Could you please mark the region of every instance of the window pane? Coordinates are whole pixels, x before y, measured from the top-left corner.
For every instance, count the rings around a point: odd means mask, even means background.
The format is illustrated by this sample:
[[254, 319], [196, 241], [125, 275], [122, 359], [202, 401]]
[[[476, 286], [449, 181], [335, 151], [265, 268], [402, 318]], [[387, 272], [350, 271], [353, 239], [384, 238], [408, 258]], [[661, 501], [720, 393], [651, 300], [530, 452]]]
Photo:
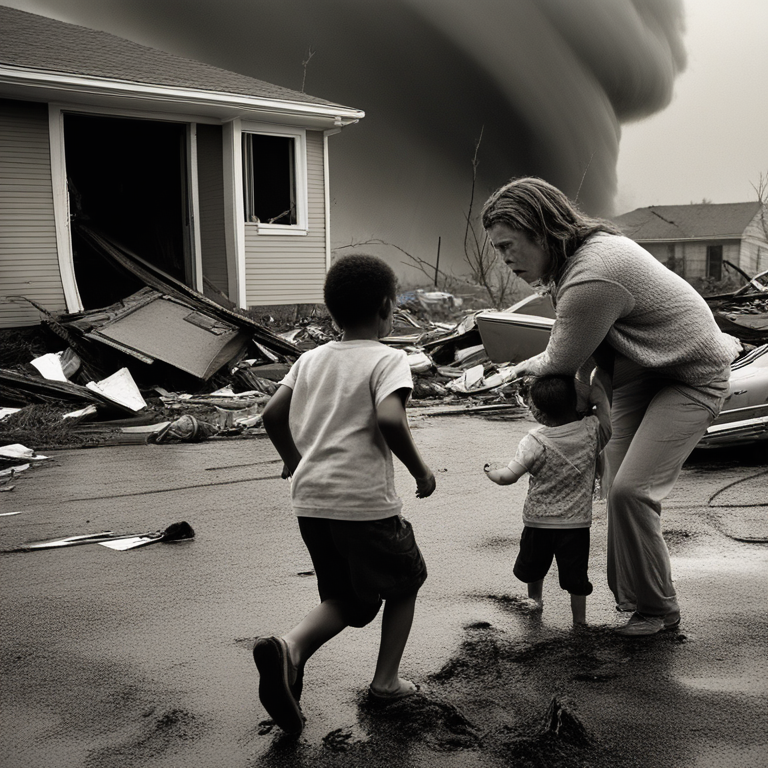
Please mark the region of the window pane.
[[707, 276], [717, 281], [722, 279], [722, 245], [707, 246]]
[[258, 134], [244, 134], [244, 185], [246, 221], [292, 225], [297, 223], [295, 184], [295, 139], [289, 137]]

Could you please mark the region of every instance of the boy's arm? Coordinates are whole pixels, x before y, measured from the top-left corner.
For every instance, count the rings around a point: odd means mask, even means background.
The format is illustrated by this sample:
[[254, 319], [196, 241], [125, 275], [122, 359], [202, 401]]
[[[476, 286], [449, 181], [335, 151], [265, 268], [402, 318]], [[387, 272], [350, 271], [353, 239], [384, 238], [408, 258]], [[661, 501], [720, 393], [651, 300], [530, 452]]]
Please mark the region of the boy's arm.
[[385, 397], [376, 409], [377, 423], [384, 439], [391, 451], [405, 466], [417, 482], [417, 497], [424, 498], [432, 494], [436, 485], [434, 475], [423, 460], [413, 441], [408, 424], [402, 395], [400, 389]]
[[589, 401], [590, 406], [594, 407], [594, 414], [598, 419], [600, 427], [600, 441], [601, 447], [607, 443], [612, 433], [610, 408], [611, 410], [610, 395], [612, 391], [612, 381], [605, 371], [598, 367], [592, 373], [590, 381], [591, 385]]
[[267, 404], [262, 415], [263, 424], [270, 439], [277, 450], [284, 463], [289, 475], [293, 474], [301, 459], [301, 455], [295, 444], [289, 428], [289, 413], [293, 390], [282, 384]]
[[522, 476], [528, 472], [527, 468], [513, 459], [507, 467], [499, 469], [490, 469], [490, 465], [486, 464], [484, 468], [487, 476], [491, 481], [499, 485], [510, 485], [516, 483]]

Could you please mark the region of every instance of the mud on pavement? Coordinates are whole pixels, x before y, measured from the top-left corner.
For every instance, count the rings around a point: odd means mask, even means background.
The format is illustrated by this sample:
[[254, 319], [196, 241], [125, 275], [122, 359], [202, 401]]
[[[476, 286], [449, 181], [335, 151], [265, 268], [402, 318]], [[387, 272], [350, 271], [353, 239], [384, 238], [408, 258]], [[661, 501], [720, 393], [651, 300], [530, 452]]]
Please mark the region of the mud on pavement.
[[255, 635], [285, 631], [316, 602], [316, 589], [270, 446], [265, 440], [161, 446], [124, 446], [52, 453], [52, 463], [29, 472], [6, 501], [18, 515], [0, 518], [3, 545], [99, 530], [145, 531], [185, 518], [195, 528], [195, 539], [119, 552], [94, 544], [70, 549], [0, 554], [3, 612], [0, 658], [4, 723], [0, 763], [4, 768], [183, 768], [361, 768], [470, 768], [490, 766], [636, 768], [764, 768], [767, 754], [768, 668], [764, 647], [768, 621], [768, 520], [759, 484], [768, 464], [749, 455], [709, 453], [688, 463], [665, 506], [662, 521], [683, 611], [681, 630], [642, 639], [620, 638], [611, 632], [626, 619], [615, 611], [605, 583], [605, 509], [595, 505], [590, 572], [595, 591], [588, 601], [589, 630], [572, 631], [567, 596], [559, 588], [554, 568], [544, 583], [544, 614], [530, 613], [511, 571], [519, 539], [524, 488], [498, 488], [482, 477], [483, 462], [507, 458], [529, 423], [452, 416], [414, 421], [415, 439], [437, 470], [438, 490], [429, 500], [416, 501], [407, 475], [398, 473], [397, 484], [430, 570], [403, 663], [403, 674], [422, 686], [418, 696], [383, 706], [372, 705], [365, 695], [378, 642], [378, 625], [343, 633], [311, 659], [302, 700], [308, 724], [299, 740], [286, 737], [268, 721], [257, 699], [258, 680], [250, 652]]

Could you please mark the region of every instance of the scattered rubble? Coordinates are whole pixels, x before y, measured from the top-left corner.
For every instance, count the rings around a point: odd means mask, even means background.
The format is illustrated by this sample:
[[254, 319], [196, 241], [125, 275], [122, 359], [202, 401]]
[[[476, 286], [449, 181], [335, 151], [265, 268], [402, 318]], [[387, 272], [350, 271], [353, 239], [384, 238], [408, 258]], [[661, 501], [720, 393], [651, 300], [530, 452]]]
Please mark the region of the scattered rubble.
[[[125, 249], [81, 224], [78, 233], [107, 259], [145, 285], [139, 291], [108, 307], [58, 316], [35, 304], [44, 317], [39, 329], [18, 329], [4, 333], [0, 363], [0, 443], [32, 445], [37, 450], [61, 447], [191, 441], [265, 435], [261, 421], [262, 409], [301, 352], [341, 337], [328, 313], [316, 307], [286, 323], [266, 314], [260, 318], [221, 305], [176, 280]], [[415, 384], [409, 409], [412, 415], [480, 414], [487, 417], [521, 410], [518, 385], [509, 362], [535, 353], [548, 336], [553, 319], [546, 297], [530, 296], [503, 313], [474, 309], [463, 298], [439, 291], [416, 290], [399, 295], [391, 334], [381, 342], [405, 351]], [[706, 297], [720, 326], [749, 345], [768, 343], [768, 273], [761, 273], [733, 294]], [[527, 331], [510, 334], [509, 325], [525, 327]]]
[[768, 343], [768, 271], [764, 271], [752, 278], [742, 272], [748, 283], [734, 293], [705, 297], [712, 310], [718, 324], [722, 330], [751, 345], [759, 345]]
[[[309, 314], [281, 324], [268, 314], [257, 321], [252, 315], [219, 305], [82, 224], [78, 232], [99, 253], [146, 286], [111, 306], [69, 314], [55, 314], [36, 304], [44, 319], [35, 333], [26, 328], [15, 345], [10, 333], [0, 358], [0, 443], [24, 442], [40, 449], [81, 446], [192, 441], [240, 436], [262, 436], [261, 411], [301, 352], [341, 337], [327, 312], [313, 308]], [[425, 414], [496, 412], [519, 408], [507, 369], [492, 363], [483, 347], [475, 318], [479, 310], [465, 308], [464, 299], [445, 292], [418, 290], [399, 295], [392, 334], [382, 342], [405, 351], [414, 379], [411, 412]]]

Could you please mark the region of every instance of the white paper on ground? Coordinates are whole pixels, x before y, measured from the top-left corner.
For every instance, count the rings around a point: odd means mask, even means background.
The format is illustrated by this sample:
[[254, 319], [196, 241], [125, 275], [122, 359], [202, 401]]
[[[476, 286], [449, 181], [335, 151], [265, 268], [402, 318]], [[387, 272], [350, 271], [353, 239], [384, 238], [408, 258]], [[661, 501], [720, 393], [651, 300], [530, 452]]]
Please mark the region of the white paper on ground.
[[484, 366], [481, 363], [463, 372], [462, 376], [446, 384], [446, 388], [454, 391], [467, 392], [478, 386], [483, 379]]
[[63, 371], [60, 356], [54, 353], [48, 353], [31, 361], [31, 364], [41, 373], [43, 377], [50, 380], [66, 382], [68, 381]]
[[100, 545], [119, 551], [124, 551], [157, 541], [160, 537], [157, 535], [143, 535], [99, 542]]
[[47, 459], [47, 456], [40, 455], [36, 455], [32, 449], [26, 447], [21, 444], [13, 444], [0, 447], [0, 456], [13, 459], [25, 459], [34, 461]]
[[128, 369], [124, 367], [100, 382], [89, 382], [85, 386], [92, 391], [98, 392], [113, 401], [125, 406], [134, 411], [138, 411], [146, 407], [146, 403], [140, 393]]

